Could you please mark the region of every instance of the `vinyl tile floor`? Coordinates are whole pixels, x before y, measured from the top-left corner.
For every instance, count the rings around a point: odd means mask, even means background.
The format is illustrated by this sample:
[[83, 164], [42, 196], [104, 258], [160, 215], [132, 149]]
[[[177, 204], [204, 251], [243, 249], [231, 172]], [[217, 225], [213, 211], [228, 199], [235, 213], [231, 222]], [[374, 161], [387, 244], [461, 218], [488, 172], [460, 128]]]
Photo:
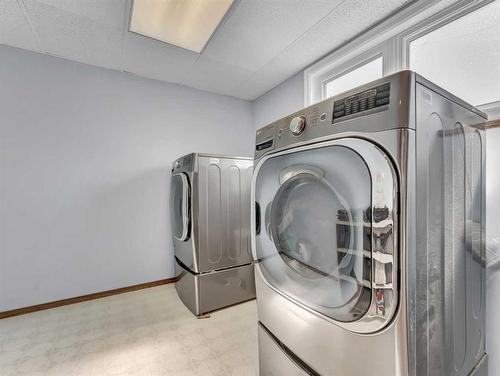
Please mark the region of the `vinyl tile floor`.
[[210, 318], [196, 319], [178, 299], [174, 285], [170, 284], [29, 314], [0, 320], [0, 376], [20, 375], [103, 376], [109, 375], [224, 376], [254, 376], [258, 374], [257, 323], [257, 313], [255, 301], [247, 302], [212, 313]]

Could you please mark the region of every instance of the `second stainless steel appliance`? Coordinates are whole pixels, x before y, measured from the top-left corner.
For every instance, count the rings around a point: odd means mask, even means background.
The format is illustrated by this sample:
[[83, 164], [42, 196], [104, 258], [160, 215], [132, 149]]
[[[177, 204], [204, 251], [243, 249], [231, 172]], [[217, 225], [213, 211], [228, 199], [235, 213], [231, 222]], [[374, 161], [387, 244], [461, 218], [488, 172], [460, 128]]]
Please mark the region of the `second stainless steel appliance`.
[[253, 160], [249, 158], [191, 153], [178, 159], [174, 162], [172, 170], [170, 199], [171, 203], [171, 223], [176, 262], [176, 271], [177, 277], [176, 288], [179, 296], [186, 306], [196, 315], [202, 315], [220, 308], [255, 298], [255, 289], [252, 258], [250, 248], [250, 189], [253, 170]]

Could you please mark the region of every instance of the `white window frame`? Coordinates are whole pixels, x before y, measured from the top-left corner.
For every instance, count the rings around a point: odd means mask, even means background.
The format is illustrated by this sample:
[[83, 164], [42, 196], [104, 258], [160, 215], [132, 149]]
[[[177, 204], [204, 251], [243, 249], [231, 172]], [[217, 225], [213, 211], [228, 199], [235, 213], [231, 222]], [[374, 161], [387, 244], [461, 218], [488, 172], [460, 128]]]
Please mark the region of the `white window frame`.
[[495, 1], [496, 0], [476, 0], [474, 1], [461, 1], [442, 10], [420, 22], [408, 28], [397, 36], [399, 45], [402, 46], [401, 51], [401, 59], [403, 69], [408, 69], [410, 65], [409, 57], [410, 53], [410, 44], [417, 39], [434, 31], [477, 10], [486, 5]]
[[[335, 51], [304, 71], [304, 102], [305, 107], [325, 99], [326, 87], [327, 83], [367, 63], [380, 56], [383, 58], [383, 76], [388, 75], [397, 71], [409, 68], [409, 51], [411, 42], [480, 8], [496, 0], [455, 1], [451, 0], [426, 0], [412, 3], [408, 6]], [[494, 116], [500, 113], [500, 100], [492, 103], [482, 104], [476, 107]]]
[[306, 98], [306, 105], [315, 103], [325, 98], [326, 92], [326, 85], [333, 80], [362, 66], [380, 57], [383, 59], [383, 75], [387, 75], [386, 71], [387, 51], [385, 51], [385, 44], [381, 44], [355, 56], [350, 56], [348, 55], [338, 59], [331, 64], [327, 65], [325, 70], [319, 70], [315, 72], [314, 81], [310, 83], [310, 94], [308, 98]]

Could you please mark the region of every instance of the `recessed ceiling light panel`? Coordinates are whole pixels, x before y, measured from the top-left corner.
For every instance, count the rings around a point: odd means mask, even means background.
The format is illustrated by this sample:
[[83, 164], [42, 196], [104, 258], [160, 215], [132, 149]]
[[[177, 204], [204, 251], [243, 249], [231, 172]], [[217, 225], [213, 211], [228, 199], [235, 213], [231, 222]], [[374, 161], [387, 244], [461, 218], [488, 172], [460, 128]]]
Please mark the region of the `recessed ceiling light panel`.
[[234, 0], [134, 0], [132, 6], [132, 12], [130, 26], [130, 31], [171, 44], [200, 53], [232, 4]]

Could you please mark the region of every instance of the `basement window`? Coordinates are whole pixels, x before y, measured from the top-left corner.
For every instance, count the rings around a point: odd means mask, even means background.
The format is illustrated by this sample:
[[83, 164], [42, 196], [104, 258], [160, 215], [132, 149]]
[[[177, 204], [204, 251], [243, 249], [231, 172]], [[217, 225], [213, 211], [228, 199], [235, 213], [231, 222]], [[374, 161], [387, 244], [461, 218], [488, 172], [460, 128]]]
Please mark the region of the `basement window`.
[[307, 106], [359, 84], [363, 84], [381, 77], [380, 69], [384, 76], [405, 69], [413, 70], [487, 113], [493, 118], [500, 116], [500, 39], [500, 0], [476, 0], [455, 2], [443, 8], [442, 2], [431, 0], [432, 5], [416, 1], [384, 21], [305, 70], [304, 74], [305, 94], [304, 101]]
[[324, 83], [324, 93], [323, 97], [325, 98], [337, 95], [348, 90], [383, 77], [383, 60], [382, 55], [376, 58], [338, 76]]
[[423, 76], [473, 105], [483, 105], [500, 101], [500, 1], [496, 1], [469, 13], [444, 25], [439, 25], [419, 35], [409, 42], [409, 67]]

